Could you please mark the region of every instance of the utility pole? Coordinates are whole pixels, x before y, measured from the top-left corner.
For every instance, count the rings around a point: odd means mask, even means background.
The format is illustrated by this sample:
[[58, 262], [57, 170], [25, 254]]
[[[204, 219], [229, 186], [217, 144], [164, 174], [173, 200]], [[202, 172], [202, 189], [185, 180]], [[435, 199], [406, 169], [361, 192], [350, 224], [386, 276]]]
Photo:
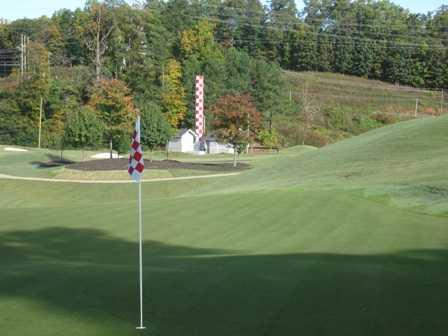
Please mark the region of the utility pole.
[[40, 105], [39, 122], [39, 126], [38, 143], [38, 147], [40, 150], [41, 146], [41, 137], [42, 121], [43, 103], [43, 99], [41, 96], [40, 101]]
[[98, 9], [97, 21], [96, 42], [96, 58], [95, 62], [96, 68], [96, 77], [97, 83], [100, 79], [101, 73], [101, 42], [100, 38], [101, 26], [101, 6], [99, 6]]
[[251, 114], [247, 113], [247, 141], [248, 141], [246, 149], [246, 154], [249, 154], [250, 144], [250, 115]]
[[28, 45], [29, 39], [25, 34], [24, 37], [24, 74], [25, 80], [27, 77], [27, 73], [28, 53]]
[[416, 103], [415, 107], [414, 118], [417, 118], [418, 114], [419, 98], [416, 98]]
[[289, 93], [289, 102], [291, 105], [292, 101], [292, 91], [290, 88]]
[[304, 119], [303, 128], [302, 141], [302, 145], [305, 145], [305, 139], [308, 126], [308, 120], [307, 93], [308, 90], [307, 83], [305, 83], [305, 87], [303, 93], [303, 107]]
[[21, 43], [20, 47], [21, 55], [20, 72], [21, 79], [23, 80], [24, 74], [24, 36], [25, 35], [21, 34]]

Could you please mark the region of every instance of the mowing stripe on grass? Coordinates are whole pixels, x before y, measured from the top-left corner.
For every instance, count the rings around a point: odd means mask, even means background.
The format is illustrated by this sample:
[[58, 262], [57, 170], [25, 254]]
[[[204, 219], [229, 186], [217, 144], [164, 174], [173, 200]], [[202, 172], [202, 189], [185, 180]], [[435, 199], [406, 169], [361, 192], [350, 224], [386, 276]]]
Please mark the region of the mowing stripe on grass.
[[[135, 181], [129, 180], [82, 180], [60, 179], [43, 178], [33, 177], [24, 177], [0, 174], [0, 179], [17, 180], [29, 181], [48, 182], [71, 183], [101, 184], [113, 184], [132, 183]], [[143, 179], [142, 182], [161, 182], [166, 181], [189, 180], [195, 179], [214, 178], [231, 176], [235, 176], [240, 174], [240, 172], [233, 172], [235, 173], [214, 174], [194, 176], [177, 177], [169, 178], [157, 178], [148, 180]]]

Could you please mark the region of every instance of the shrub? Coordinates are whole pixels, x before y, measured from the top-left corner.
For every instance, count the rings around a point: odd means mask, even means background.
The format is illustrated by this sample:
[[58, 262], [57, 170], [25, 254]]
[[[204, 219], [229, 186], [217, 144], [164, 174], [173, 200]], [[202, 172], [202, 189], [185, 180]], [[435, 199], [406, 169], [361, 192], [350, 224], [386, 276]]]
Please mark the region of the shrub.
[[358, 134], [377, 128], [383, 125], [382, 123], [372, 119], [369, 116], [362, 114], [359, 115], [353, 118], [353, 133]]
[[327, 129], [321, 128], [317, 129], [310, 130], [306, 133], [305, 138], [305, 144], [308, 145], [318, 147], [322, 147], [332, 142], [331, 137]]
[[269, 130], [265, 129], [259, 132], [258, 138], [264, 146], [273, 147], [277, 147], [279, 144], [279, 137], [277, 132], [275, 129]]
[[382, 124], [386, 125], [395, 123], [398, 121], [396, 116], [388, 113], [376, 113], [372, 115], [371, 114], [370, 118]]

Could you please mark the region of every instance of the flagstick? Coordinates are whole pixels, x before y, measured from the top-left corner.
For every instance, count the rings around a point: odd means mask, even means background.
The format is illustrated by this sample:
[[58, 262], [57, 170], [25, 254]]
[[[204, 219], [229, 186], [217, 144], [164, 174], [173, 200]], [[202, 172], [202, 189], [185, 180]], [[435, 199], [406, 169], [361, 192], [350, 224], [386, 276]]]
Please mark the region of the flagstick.
[[146, 329], [143, 325], [143, 293], [142, 272], [143, 274], [142, 267], [142, 215], [141, 194], [141, 183], [140, 179], [138, 183], [139, 187], [138, 203], [139, 217], [139, 271], [140, 293], [140, 325], [135, 329]]

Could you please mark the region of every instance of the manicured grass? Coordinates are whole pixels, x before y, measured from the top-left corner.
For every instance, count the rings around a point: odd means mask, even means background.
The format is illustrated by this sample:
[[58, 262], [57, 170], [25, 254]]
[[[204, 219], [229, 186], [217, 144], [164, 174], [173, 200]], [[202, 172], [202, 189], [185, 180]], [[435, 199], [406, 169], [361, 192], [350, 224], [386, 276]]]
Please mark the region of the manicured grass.
[[[25, 177], [38, 177], [62, 179], [83, 180], [129, 180], [129, 176], [125, 170], [121, 171], [79, 171], [61, 166], [49, 167], [40, 167], [38, 164], [60, 159], [60, 152], [52, 150], [46, 149], [26, 148], [27, 152], [4, 151], [4, 146], [0, 146], [0, 174], [4, 174]], [[196, 176], [201, 175], [216, 174], [216, 171], [185, 169], [171, 168], [173, 169], [156, 169], [146, 170], [145, 179]], [[226, 161], [232, 162], [233, 156], [225, 155], [213, 155], [201, 156], [189, 154], [172, 153], [169, 158], [171, 160], [194, 162], [220, 163]], [[93, 160], [89, 156], [105, 151], [94, 152], [90, 151], [81, 152], [77, 150], [67, 150], [63, 152], [63, 159], [77, 162], [81, 162], [85, 159]], [[270, 157], [270, 155], [242, 155], [240, 160], [246, 162], [256, 161], [261, 157]], [[151, 155], [154, 159], [161, 160], [166, 160], [166, 156], [164, 152], [155, 152]], [[149, 161], [150, 153], [146, 151], [144, 154], [147, 161]]]
[[436, 196], [445, 191], [447, 176], [446, 132], [448, 122], [446, 118], [419, 120], [387, 127], [322, 149], [293, 148], [277, 156], [259, 157], [252, 162], [254, 168], [237, 176], [220, 179], [153, 183], [143, 185], [145, 316], [148, 328], [144, 333], [135, 331], [138, 317], [136, 198], [136, 185], [82, 185], [0, 180], [0, 330], [2, 335], [211, 335], [407, 335], [445, 335], [448, 328], [447, 312], [448, 302], [448, 221], [446, 199]]

